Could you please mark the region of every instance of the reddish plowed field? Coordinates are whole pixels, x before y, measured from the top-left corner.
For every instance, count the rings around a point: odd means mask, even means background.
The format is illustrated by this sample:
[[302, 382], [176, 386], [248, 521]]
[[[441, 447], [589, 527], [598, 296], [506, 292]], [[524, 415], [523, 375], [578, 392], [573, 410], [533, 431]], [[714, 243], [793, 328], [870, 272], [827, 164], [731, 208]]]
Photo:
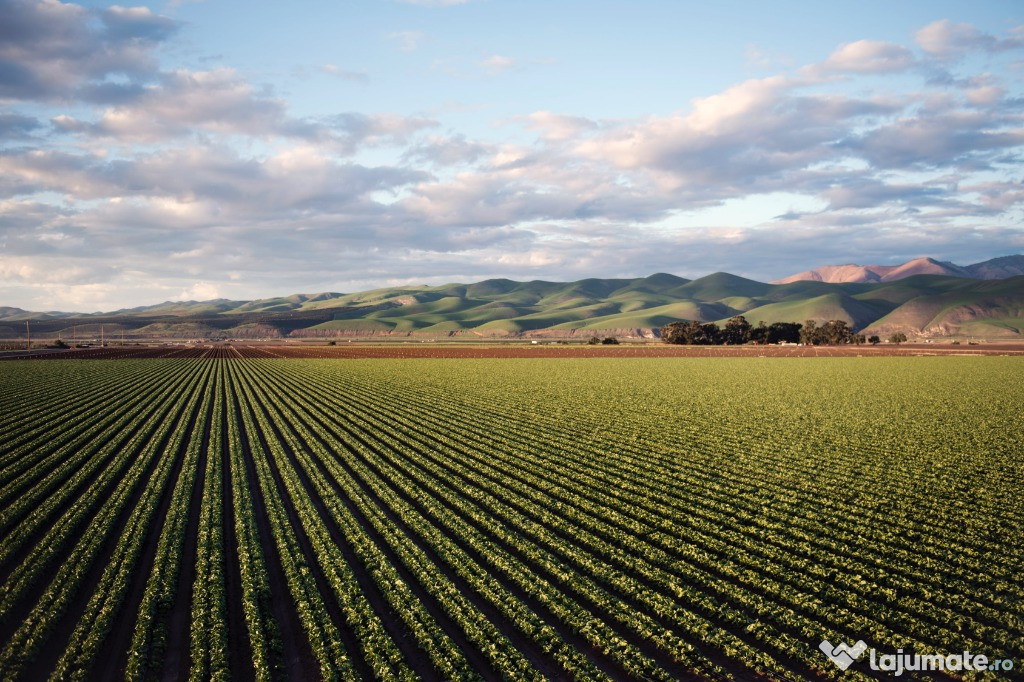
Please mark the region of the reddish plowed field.
[[865, 346], [679, 346], [656, 344], [624, 344], [616, 346], [510, 345], [454, 345], [414, 343], [365, 344], [346, 344], [338, 346], [302, 346], [286, 345], [272, 346], [226, 345], [186, 347], [157, 347], [95, 348], [39, 352], [29, 355], [12, 353], [0, 359], [110, 359], [133, 358], [235, 358], [258, 359], [285, 358], [313, 359], [518, 358], [570, 358], [593, 357], [621, 358], [640, 357], [836, 357], [877, 356], [966, 355], [1024, 355], [1024, 344], [990, 344], [971, 346], [916, 344]]
[[[374, 345], [348, 345], [333, 347], [322, 346], [308, 347], [282, 346], [258, 350], [280, 357], [299, 358], [552, 358], [587, 357], [806, 357], [897, 356], [932, 354], [1024, 355], [1024, 345], [948, 346], [936, 346], [931, 344], [890, 346], [676, 346], [659, 344], [606, 346], [504, 345], [459, 346], [418, 344]], [[239, 348], [244, 355], [249, 349]]]

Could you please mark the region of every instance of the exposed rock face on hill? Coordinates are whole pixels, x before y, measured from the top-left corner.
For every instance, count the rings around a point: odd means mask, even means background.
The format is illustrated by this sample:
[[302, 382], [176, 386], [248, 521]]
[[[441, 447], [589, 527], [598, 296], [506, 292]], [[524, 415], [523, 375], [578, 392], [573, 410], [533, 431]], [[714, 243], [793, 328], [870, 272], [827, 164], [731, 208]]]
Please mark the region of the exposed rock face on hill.
[[996, 258], [983, 262], [974, 264], [966, 267], [973, 277], [988, 280], [1009, 278], [1024, 275], [1024, 255], [1013, 255], [1004, 257]]
[[1002, 279], [1015, 276], [1024, 275], [1024, 255], [1012, 255], [966, 266], [962, 266], [925, 257], [914, 259], [903, 264], [891, 266], [879, 265], [869, 265], [865, 266], [852, 264], [823, 266], [774, 281], [773, 284], [784, 284], [799, 281], [818, 281], [832, 283], [861, 283], [894, 281], [921, 274], [927, 274], [979, 279]]
[[844, 265], [824, 266], [790, 276], [773, 282], [777, 285], [799, 281], [819, 281], [831, 283], [857, 283], [893, 281], [920, 274], [927, 274], [960, 277], [974, 277], [967, 270], [951, 263], [945, 263], [929, 258], [918, 258], [896, 266], [869, 265], [865, 266], [852, 264]]

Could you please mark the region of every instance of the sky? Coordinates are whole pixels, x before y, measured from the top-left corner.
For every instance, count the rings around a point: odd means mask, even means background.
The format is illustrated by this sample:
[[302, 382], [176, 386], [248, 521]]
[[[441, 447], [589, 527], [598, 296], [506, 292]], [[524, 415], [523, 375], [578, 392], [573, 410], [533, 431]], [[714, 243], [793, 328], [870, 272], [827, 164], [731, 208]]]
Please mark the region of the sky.
[[1024, 9], [1020, 2], [686, 2], [674, 0], [344, 0], [277, 3], [177, 0], [136, 6], [25, 0], [0, 0], [0, 304], [34, 310], [100, 311], [178, 300], [246, 299], [325, 291], [351, 292], [382, 286], [477, 281], [492, 277], [568, 281], [588, 277], [637, 277], [665, 271], [692, 279], [721, 270], [765, 282], [827, 263], [893, 264], [924, 255], [963, 264], [1024, 252]]

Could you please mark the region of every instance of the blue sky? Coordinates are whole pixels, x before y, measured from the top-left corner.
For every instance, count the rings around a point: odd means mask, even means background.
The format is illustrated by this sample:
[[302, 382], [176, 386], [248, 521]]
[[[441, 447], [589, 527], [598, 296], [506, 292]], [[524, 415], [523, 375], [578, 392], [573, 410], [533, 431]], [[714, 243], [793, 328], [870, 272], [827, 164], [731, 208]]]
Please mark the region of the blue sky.
[[472, 281], [495, 276], [529, 279], [642, 276], [663, 270], [694, 278], [720, 269], [766, 281], [825, 263], [894, 263], [925, 255], [964, 264], [1024, 250], [1021, 148], [1024, 144], [1024, 10], [1015, 2], [884, 2], [828, 3], [437, 0], [262, 3], [208, 0], [134, 6], [0, 0], [0, 304], [32, 309], [105, 310], [175, 299], [250, 298], [326, 290], [350, 291], [391, 284]]

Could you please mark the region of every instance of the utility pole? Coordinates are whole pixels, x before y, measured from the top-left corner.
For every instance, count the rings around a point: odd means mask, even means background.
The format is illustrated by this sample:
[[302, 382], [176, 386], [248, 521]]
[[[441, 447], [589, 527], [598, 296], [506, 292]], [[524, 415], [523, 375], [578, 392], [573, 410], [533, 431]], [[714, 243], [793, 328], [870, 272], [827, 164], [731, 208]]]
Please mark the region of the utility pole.
[[77, 325], [73, 325], [73, 337], [72, 346], [76, 346], [77, 344]]
[[104, 346], [104, 328], [102, 324], [101, 325], [101, 343], [100, 347], [103, 348]]
[[30, 329], [29, 322], [27, 319], [25, 322], [26, 326], [27, 344], [26, 350], [29, 351], [31, 350], [31, 344]]

